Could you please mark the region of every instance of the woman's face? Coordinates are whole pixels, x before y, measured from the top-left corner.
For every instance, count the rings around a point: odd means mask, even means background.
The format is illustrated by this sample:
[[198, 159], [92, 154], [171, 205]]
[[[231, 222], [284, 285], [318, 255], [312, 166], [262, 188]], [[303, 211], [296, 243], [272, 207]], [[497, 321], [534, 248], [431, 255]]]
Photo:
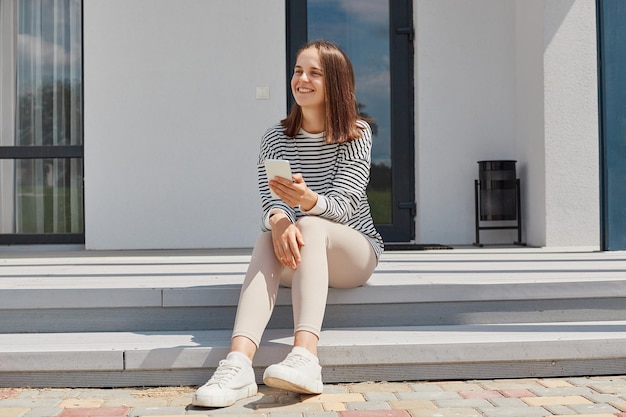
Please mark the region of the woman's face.
[[319, 57], [319, 53], [316, 48], [311, 47], [304, 50], [298, 55], [291, 82], [292, 93], [297, 104], [303, 108], [315, 108], [324, 107], [325, 99], [324, 76]]

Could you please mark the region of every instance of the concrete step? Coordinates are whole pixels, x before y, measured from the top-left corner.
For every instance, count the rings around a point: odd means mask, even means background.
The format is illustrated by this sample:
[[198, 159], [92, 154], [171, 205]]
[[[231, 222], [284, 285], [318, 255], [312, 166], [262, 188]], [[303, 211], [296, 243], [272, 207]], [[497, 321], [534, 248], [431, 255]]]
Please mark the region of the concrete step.
[[[622, 374], [626, 372], [626, 321], [606, 321], [602, 322], [574, 322], [425, 326], [327, 328], [323, 330], [319, 350], [320, 360], [324, 368], [323, 377], [326, 382], [429, 380], [570, 376]], [[194, 385], [203, 383], [227, 352], [231, 332], [224, 330], [169, 332], [122, 332], [31, 334], [0, 334], [0, 387], [72, 387]], [[265, 367], [282, 359], [289, 350], [292, 341], [290, 329], [269, 329], [254, 362], [259, 382]]]
[[[429, 252], [389, 252], [384, 254], [374, 275], [365, 286], [350, 290], [330, 289], [325, 327], [415, 326], [535, 322], [626, 320], [626, 256], [623, 252], [579, 253], [553, 253], [541, 251], [473, 251], [454, 250]], [[230, 330], [232, 326], [240, 287], [250, 256], [247, 250], [236, 251], [152, 252], [46, 254], [5, 257], [0, 263], [0, 333], [160, 331], [189, 330]], [[289, 289], [283, 288], [280, 292], [276, 310], [268, 328], [274, 329], [292, 327]]]

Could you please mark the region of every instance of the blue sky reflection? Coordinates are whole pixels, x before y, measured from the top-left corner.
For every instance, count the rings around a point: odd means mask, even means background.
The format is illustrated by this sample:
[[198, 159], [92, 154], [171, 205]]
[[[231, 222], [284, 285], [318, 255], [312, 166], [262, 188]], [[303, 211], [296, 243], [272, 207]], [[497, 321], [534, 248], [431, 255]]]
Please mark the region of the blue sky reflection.
[[389, 7], [388, 0], [308, 0], [308, 40], [326, 39], [337, 43], [349, 56], [354, 66], [356, 81], [356, 93], [358, 102], [362, 104], [362, 111], [375, 119], [379, 131], [374, 139], [372, 154], [373, 163], [383, 164], [391, 166], [390, 145], [390, 91], [389, 34]]

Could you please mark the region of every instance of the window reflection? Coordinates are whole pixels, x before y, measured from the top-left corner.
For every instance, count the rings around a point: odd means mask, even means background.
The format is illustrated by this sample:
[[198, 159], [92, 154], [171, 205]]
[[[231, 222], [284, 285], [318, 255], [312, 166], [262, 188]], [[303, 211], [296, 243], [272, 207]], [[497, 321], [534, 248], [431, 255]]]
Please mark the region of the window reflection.
[[362, 115], [373, 118], [375, 122], [372, 126], [374, 137], [372, 153], [372, 164], [370, 184], [367, 190], [373, 217], [376, 224], [392, 224], [391, 134], [389, 20], [389, 0], [307, 0], [308, 40], [326, 39], [337, 43], [349, 56], [354, 66], [357, 98]]
[[[78, 0], [19, 0], [17, 15], [17, 89], [15, 146], [83, 145], [82, 87], [82, 29], [81, 14], [82, 2]], [[15, 161], [14, 181], [15, 187], [15, 233], [83, 233], [83, 195], [82, 190], [83, 164], [81, 159], [28, 159]]]
[[83, 193], [82, 182], [78, 178], [82, 180], [83, 164], [82, 159], [36, 159], [32, 160], [16, 160], [17, 191], [16, 200], [16, 228], [19, 233], [81, 233], [83, 228]]
[[82, 145], [82, 73], [81, 4], [80, 0], [20, 0], [18, 10], [17, 65], [17, 92], [18, 100], [16, 145]]

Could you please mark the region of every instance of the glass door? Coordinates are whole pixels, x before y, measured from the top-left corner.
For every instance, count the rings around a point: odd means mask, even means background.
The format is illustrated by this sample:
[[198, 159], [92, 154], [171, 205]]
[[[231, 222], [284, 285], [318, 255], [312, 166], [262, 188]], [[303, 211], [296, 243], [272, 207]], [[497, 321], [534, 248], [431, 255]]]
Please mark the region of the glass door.
[[[288, 53], [287, 73], [289, 80], [297, 51], [307, 40], [326, 39], [338, 44], [350, 57], [355, 70], [357, 102], [363, 115], [374, 119], [371, 176], [367, 192], [375, 223], [386, 242], [409, 242], [415, 238], [414, 162], [413, 101], [413, 51], [412, 0], [287, 0], [288, 38]], [[288, 100], [290, 107], [293, 101], [289, 93]]]

